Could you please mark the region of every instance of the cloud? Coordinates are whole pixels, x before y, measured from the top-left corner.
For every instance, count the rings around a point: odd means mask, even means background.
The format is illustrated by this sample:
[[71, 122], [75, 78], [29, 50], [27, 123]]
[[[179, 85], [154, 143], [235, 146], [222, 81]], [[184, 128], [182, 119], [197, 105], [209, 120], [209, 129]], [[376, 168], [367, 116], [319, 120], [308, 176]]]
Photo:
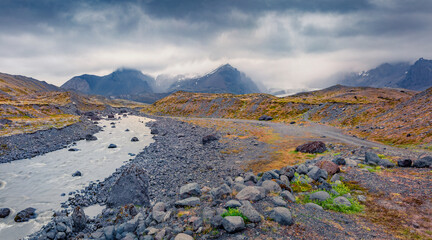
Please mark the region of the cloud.
[[119, 67], [133, 67], [155, 76], [162, 73], [172, 74], [205, 73], [222, 64], [229, 62], [257, 81], [263, 82], [266, 86], [285, 88], [324, 85], [323, 81], [342, 71], [361, 71], [387, 61], [413, 61], [419, 57], [432, 58], [424, 53], [431, 53], [432, 21], [432, 2], [424, 0], [407, 1], [397, 0], [352, 1], [336, 0], [303, 1], [299, 0], [271, 0], [267, 1], [251, 0], [201, 0], [139, 0], [111, 1], [95, 0], [89, 1], [43, 0], [39, 1], [3, 0], [0, 5], [0, 72], [27, 75], [59, 85], [73, 76], [86, 73], [97, 74], [107, 74]]

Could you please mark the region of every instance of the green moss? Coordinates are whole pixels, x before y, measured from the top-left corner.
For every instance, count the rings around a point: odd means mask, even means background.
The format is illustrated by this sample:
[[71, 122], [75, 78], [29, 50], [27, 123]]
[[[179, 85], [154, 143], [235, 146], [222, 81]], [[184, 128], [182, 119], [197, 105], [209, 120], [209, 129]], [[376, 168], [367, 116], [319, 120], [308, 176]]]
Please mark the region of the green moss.
[[245, 222], [248, 222], [249, 220], [246, 216], [241, 213], [237, 208], [228, 208], [228, 211], [224, 212], [221, 216], [223, 217], [232, 216], [238, 216], [242, 217]]

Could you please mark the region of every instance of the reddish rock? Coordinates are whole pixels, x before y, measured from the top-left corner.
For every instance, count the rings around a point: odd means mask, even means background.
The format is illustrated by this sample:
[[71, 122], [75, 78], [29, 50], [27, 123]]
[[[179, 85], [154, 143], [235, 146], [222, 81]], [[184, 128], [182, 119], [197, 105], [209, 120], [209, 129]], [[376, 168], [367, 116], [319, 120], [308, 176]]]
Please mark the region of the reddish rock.
[[324, 170], [328, 173], [329, 176], [334, 175], [336, 173], [340, 172], [340, 170], [339, 166], [332, 162], [330, 161], [324, 160], [314, 164], [318, 167]]
[[327, 149], [325, 143], [324, 143], [320, 141], [312, 141], [314, 142], [309, 142], [304, 144], [297, 147], [296, 150], [297, 151], [304, 153], [322, 153], [326, 151]]

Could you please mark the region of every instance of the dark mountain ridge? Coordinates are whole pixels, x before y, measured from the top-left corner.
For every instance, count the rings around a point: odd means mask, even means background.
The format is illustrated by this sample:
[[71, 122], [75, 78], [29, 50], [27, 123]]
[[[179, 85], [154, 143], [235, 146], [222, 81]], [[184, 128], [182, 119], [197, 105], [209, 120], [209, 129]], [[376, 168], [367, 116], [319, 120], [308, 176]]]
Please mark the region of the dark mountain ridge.
[[186, 91], [190, 92], [211, 93], [227, 93], [238, 94], [259, 93], [260, 91], [254, 82], [248, 77], [237, 69], [228, 64], [226, 64], [221, 66], [215, 70], [209, 73], [204, 76], [180, 81], [174, 83], [170, 86], [169, 91]]
[[379, 87], [402, 88], [419, 91], [422, 91], [432, 86], [432, 60], [427, 60], [423, 58], [420, 58], [412, 65], [406, 62], [389, 64], [391, 63], [385, 63], [371, 70], [359, 73], [351, 73], [345, 76], [339, 83], [350, 86], [360, 86]]

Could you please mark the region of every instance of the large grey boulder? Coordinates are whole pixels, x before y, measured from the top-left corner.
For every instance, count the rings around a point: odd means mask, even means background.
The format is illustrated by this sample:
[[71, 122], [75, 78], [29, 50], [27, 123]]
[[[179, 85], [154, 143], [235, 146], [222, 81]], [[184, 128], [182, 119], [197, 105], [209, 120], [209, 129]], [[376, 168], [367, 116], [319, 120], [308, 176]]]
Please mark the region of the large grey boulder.
[[321, 178], [323, 179], [327, 179], [328, 175], [327, 171], [324, 170], [319, 168], [316, 166], [314, 166], [307, 174], [310, 178], [316, 181], [320, 180]]
[[296, 170], [296, 172], [299, 174], [307, 174], [308, 170], [308, 168], [303, 164], [299, 164]]
[[261, 179], [262, 181], [275, 179], [279, 179], [279, 174], [278, 174], [273, 170], [269, 170], [271, 171], [268, 171], [264, 173], [263, 174]]
[[382, 159], [379, 161], [379, 165], [384, 167], [389, 168], [395, 167], [395, 164], [391, 162], [387, 159]]
[[381, 159], [378, 155], [372, 152], [366, 152], [365, 155], [365, 162], [366, 164], [375, 165], [379, 165], [379, 163]]
[[262, 191], [258, 188], [260, 187], [251, 186], [247, 186], [249, 187], [246, 187], [242, 190], [236, 195], [236, 198], [240, 200], [245, 200], [258, 201], [264, 198], [265, 196], [265, 191]]
[[329, 193], [328, 193], [324, 191], [320, 191], [310, 194], [309, 199], [313, 201], [317, 200], [320, 201], [324, 201], [328, 199], [329, 197], [330, 199], [330, 197]]
[[428, 156], [426, 157], [424, 157], [415, 161], [414, 160], [413, 167], [420, 168], [426, 168], [432, 166], [432, 157]]
[[318, 210], [323, 210], [323, 208], [317, 204], [313, 203], [308, 203], [304, 205], [308, 208], [310, 208]]
[[286, 207], [287, 205], [286, 201], [281, 197], [279, 196], [273, 196], [271, 199], [274, 205], [277, 206], [282, 207]]
[[201, 189], [198, 183], [190, 183], [185, 185], [180, 188], [180, 198], [182, 198], [182, 199], [191, 197], [196, 196], [200, 196], [201, 194]]
[[282, 191], [280, 194], [281, 197], [287, 201], [295, 203], [296, 202], [296, 198], [295, 197], [291, 192], [287, 191]]
[[277, 193], [281, 192], [281, 188], [275, 181], [269, 180], [267, 180], [263, 182], [261, 186], [268, 192], [273, 192]]
[[36, 213], [36, 209], [34, 208], [29, 207], [17, 213], [14, 219], [15, 222], [26, 222], [33, 218], [37, 217], [36, 216], [35, 211]]
[[239, 201], [235, 200], [231, 200], [227, 202], [224, 207], [227, 208], [236, 208], [241, 207], [241, 203]]
[[79, 232], [85, 229], [87, 220], [84, 212], [82, 208], [78, 206], [74, 208], [72, 215], [72, 219], [73, 231], [75, 232]]
[[7, 218], [5, 217], [9, 216], [10, 212], [11, 212], [9, 208], [0, 208], [0, 218]]
[[104, 186], [104, 191], [107, 196], [107, 205], [110, 207], [115, 207], [122, 206], [127, 204], [131, 204], [145, 206], [150, 206], [150, 201], [148, 193], [148, 179], [146, 171], [140, 166], [136, 164], [131, 164], [128, 168], [124, 170], [117, 176], [112, 185], [108, 185]]
[[257, 178], [253, 173], [254, 172], [247, 172], [246, 174], [245, 172], [244, 179], [245, 182], [250, 181], [256, 183], [257, 183], [258, 179]]
[[196, 206], [200, 204], [200, 199], [196, 197], [192, 197], [188, 198], [175, 202], [175, 206], [178, 207], [192, 207]]
[[222, 184], [220, 187], [212, 189], [210, 192], [211, 196], [212, 194], [213, 199], [219, 199], [224, 198], [230, 195], [232, 190], [231, 189], [227, 184]]
[[189, 235], [183, 233], [179, 233], [179, 235], [178, 233], [174, 239], [175, 240], [193, 240], [193, 237]]
[[222, 221], [223, 228], [229, 233], [234, 233], [242, 230], [245, 229], [245, 224], [243, 218], [239, 216], [226, 216]]
[[333, 201], [334, 204], [340, 205], [344, 205], [348, 207], [352, 206], [351, 205], [351, 202], [346, 198], [342, 196], [338, 197], [336, 197]]
[[239, 209], [240, 212], [248, 218], [250, 222], [254, 223], [258, 223], [261, 222], [261, 216], [259, 212], [255, 209], [249, 201], [241, 201], [242, 205]]
[[281, 225], [293, 225], [294, 223], [290, 210], [284, 207], [277, 207], [273, 209], [270, 214], [270, 218]]

